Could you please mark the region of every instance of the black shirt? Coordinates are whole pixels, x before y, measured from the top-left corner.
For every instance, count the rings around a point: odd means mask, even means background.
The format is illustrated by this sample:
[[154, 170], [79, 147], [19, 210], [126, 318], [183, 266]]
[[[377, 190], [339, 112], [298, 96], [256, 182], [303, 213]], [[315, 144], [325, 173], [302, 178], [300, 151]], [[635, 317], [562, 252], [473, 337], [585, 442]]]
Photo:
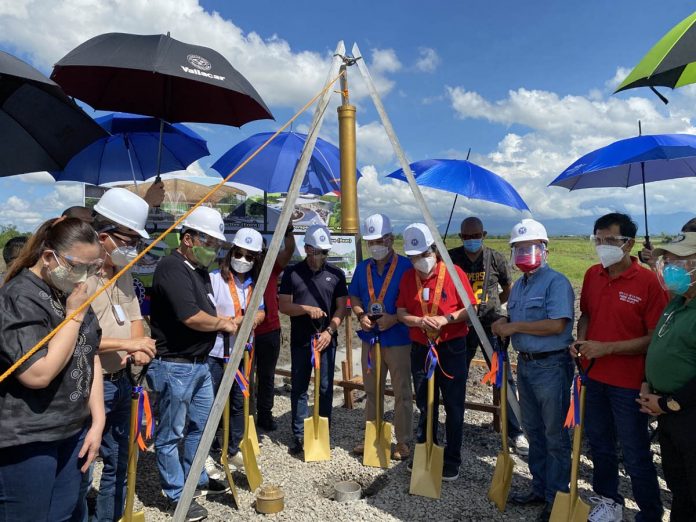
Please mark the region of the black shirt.
[[[90, 416], [88, 403], [94, 374], [94, 359], [100, 343], [101, 333], [96, 317], [90, 307], [81, 326], [72, 359], [47, 387], [40, 389], [30, 389], [21, 384], [16, 376], [27, 370], [37, 361], [47, 355], [48, 345], [39, 349], [0, 385], [0, 448], [41, 441], [46, 442], [62, 440], [72, 436], [81, 430]], [[2, 373], [65, 319], [65, 295], [53, 289], [45, 282], [28, 269], [24, 270], [0, 289], [0, 371]]]
[[305, 259], [295, 265], [285, 269], [280, 286], [279, 294], [293, 296], [293, 303], [319, 307], [328, 315], [321, 320], [313, 321], [308, 314], [291, 317], [291, 344], [295, 346], [308, 343], [312, 334], [323, 331], [328, 325], [336, 310], [336, 299], [348, 296], [346, 281], [343, 271], [326, 263], [319, 271], [315, 272], [310, 269]]
[[151, 325], [152, 335], [156, 342], [157, 356], [198, 357], [207, 356], [214, 344], [217, 332], [201, 332], [188, 327], [182, 322], [202, 311], [217, 317], [209, 274], [206, 270], [193, 265], [177, 250], [170, 255], [165, 257], [158, 263], [153, 276], [151, 303]]

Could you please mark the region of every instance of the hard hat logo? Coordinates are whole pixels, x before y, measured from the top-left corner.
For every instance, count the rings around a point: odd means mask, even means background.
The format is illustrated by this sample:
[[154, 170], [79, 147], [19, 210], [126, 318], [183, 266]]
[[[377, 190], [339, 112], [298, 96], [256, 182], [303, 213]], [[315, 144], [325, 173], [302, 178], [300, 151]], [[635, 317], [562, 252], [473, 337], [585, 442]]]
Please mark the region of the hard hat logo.
[[326, 236], [323, 235], [319, 237], [319, 241], [321, 242], [325, 242], [326, 240]]
[[252, 242], [252, 238], [250, 237], [246, 237], [245, 239], [245, 243], [247, 244], [251, 244]]
[[375, 228], [374, 226], [370, 226], [368, 230], [369, 233], [373, 233], [375, 232]]
[[527, 231], [526, 227], [520, 227], [518, 230], [518, 234], [525, 234]]
[[224, 232], [224, 223], [220, 223], [219, 226], [219, 228], [220, 232]]
[[418, 239], [416, 239], [414, 238], [411, 242], [411, 243], [413, 246], [417, 246], [419, 243]]

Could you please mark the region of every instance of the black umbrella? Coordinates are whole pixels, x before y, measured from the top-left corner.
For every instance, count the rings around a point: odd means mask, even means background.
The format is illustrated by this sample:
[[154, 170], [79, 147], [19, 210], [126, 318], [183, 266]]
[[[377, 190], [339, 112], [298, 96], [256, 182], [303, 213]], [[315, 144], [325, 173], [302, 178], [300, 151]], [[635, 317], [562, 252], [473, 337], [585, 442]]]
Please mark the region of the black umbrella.
[[0, 144], [0, 176], [5, 176], [47, 170], [62, 170], [74, 155], [96, 140], [108, 134], [70, 99], [64, 94], [60, 87], [31, 66], [11, 55], [0, 51]]
[[273, 118], [268, 108], [251, 84], [218, 52], [206, 47], [184, 43], [165, 35], [137, 35], [125, 33], [107, 33], [93, 38], [81, 44], [56, 63], [51, 78], [61, 85], [67, 93], [91, 105], [95, 109], [126, 112], [152, 116], [168, 122], [203, 122], [240, 126], [250, 121]]

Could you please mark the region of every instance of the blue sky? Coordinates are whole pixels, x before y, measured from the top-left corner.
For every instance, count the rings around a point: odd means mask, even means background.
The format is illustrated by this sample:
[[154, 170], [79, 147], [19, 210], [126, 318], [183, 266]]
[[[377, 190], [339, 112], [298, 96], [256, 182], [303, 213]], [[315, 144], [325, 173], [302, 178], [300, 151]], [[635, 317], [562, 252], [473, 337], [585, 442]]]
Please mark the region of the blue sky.
[[[255, 122], [239, 129], [213, 125], [193, 125], [209, 142], [210, 154], [190, 170], [215, 175], [208, 167], [233, 144], [256, 132], [274, 130], [318, 91], [328, 71], [330, 56], [340, 38], [349, 49], [357, 41], [377, 83], [389, 115], [409, 158], [464, 157], [471, 146], [472, 160], [506, 177], [521, 193], [537, 218], [578, 233], [577, 224], [612, 210], [625, 210], [640, 219], [643, 198], [639, 188], [569, 192], [545, 186], [570, 163], [590, 150], [637, 133], [637, 120], [642, 119], [645, 133], [694, 132], [695, 87], [665, 93], [671, 101], [667, 107], [645, 88], [611, 96], [614, 87], [665, 32], [693, 11], [694, 2], [630, 0], [568, 2], [546, 1], [355, 1], [347, 4], [296, 0], [292, 2], [257, 0], [253, 2], [144, 0], [105, 2], [96, 0], [18, 1], [0, 3], [0, 48], [26, 60], [48, 74], [53, 63], [84, 40], [101, 33], [114, 31], [152, 34], [170, 31], [177, 39], [216, 48], [253, 83], [275, 115], [276, 121]], [[358, 165], [366, 177], [359, 183], [360, 215], [388, 207], [399, 226], [421, 219], [406, 185], [383, 178], [398, 167], [390, 146], [356, 70], [350, 72], [352, 100], [358, 107]], [[80, 186], [51, 183], [43, 173], [0, 179], [0, 224], [13, 223], [23, 230], [31, 230], [42, 220], [75, 203], [81, 193]], [[692, 198], [683, 196], [696, 187], [696, 179], [687, 179], [648, 185], [648, 206], [652, 214], [693, 213]], [[501, 230], [512, 224], [521, 214], [494, 204], [459, 199], [454, 221], [474, 212]], [[426, 196], [438, 221], [444, 228], [453, 196], [428, 189]], [[337, 143], [336, 98], [321, 131], [324, 138]], [[682, 216], [660, 221], [673, 230], [680, 228]], [[312, 114], [305, 115], [294, 128], [305, 131]]]

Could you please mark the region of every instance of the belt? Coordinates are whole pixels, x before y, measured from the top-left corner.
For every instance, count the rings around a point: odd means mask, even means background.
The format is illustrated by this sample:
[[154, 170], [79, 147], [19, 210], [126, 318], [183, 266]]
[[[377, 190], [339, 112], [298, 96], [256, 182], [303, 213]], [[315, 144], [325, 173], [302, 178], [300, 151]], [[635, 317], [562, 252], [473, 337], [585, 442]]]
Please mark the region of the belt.
[[103, 380], [112, 382], [118, 380], [125, 375], [126, 375], [126, 369], [124, 368], [122, 369], [121, 369], [116, 372], [103, 374]]
[[157, 356], [156, 359], [167, 362], [179, 363], [196, 364], [201, 364], [207, 362], [207, 356], [199, 356], [195, 357], [191, 356], [170, 356], [166, 355], [164, 356]]
[[518, 357], [523, 360], [528, 361], [539, 360], [544, 359], [552, 355], [558, 354], [568, 351], [565, 349], [558, 349], [560, 350], [549, 351], [536, 353], [528, 352], [518, 352]]

